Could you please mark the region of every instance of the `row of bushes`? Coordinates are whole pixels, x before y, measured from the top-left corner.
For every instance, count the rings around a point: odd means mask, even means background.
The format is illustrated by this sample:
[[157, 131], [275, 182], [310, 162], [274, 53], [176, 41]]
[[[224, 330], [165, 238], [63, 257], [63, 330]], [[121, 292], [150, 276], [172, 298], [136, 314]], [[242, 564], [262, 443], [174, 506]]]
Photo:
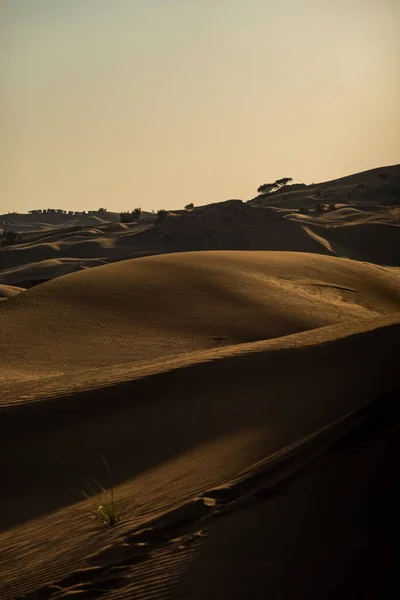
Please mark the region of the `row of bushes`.
[[[142, 212], [142, 208], [136, 208], [132, 211], [122, 212], [120, 214], [120, 223], [130, 223], [139, 220], [141, 216]], [[158, 218], [156, 222], [160, 222], [165, 219], [167, 214], [167, 210], [161, 209], [156, 212]], [[191, 203], [185, 206], [185, 210], [190, 210], [194, 208], [194, 204]]]
[[120, 222], [123, 223], [128, 223], [133, 222], [139, 219], [141, 215], [142, 211], [142, 209], [138, 207], [139, 208], [135, 208], [132, 212], [128, 212], [130, 211], [120, 213]]

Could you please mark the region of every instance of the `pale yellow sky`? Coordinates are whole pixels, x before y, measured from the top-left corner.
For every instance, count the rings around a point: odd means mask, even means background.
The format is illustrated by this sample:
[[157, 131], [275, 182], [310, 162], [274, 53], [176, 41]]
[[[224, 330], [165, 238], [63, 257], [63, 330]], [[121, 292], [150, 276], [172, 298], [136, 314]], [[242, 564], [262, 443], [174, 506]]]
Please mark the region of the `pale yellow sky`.
[[179, 208], [190, 202], [202, 204], [233, 198], [247, 199], [255, 195], [259, 184], [287, 176], [306, 183], [321, 181], [400, 161], [400, 0], [99, 0], [0, 0], [0, 213], [35, 208], [95, 209], [101, 206], [113, 210]]

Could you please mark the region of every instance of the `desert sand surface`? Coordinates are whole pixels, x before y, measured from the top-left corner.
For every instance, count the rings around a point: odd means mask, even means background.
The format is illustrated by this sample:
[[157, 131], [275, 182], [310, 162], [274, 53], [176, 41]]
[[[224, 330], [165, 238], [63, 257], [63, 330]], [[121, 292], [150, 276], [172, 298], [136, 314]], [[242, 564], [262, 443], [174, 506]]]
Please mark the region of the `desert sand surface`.
[[309, 185], [289, 185], [280, 190], [248, 200], [230, 200], [184, 210], [169, 210], [161, 221], [156, 214], [144, 212], [139, 220], [132, 223], [120, 223], [118, 214], [105, 211], [79, 216], [64, 214], [0, 214], [0, 231], [16, 231], [19, 238], [11, 245], [0, 246], [0, 284], [29, 287], [74, 271], [131, 258], [181, 252], [215, 250], [248, 250], [287, 251], [323, 254], [396, 267], [400, 267], [400, 166], [396, 165], [349, 176], [335, 181]]
[[[361, 185], [376, 191], [356, 206], [337, 198], [323, 207], [319, 198], [304, 213], [304, 197], [294, 209], [292, 197], [282, 206], [284, 193], [250, 202], [234, 200], [184, 211], [170, 211], [162, 221], [152, 214], [127, 225], [115, 221], [75, 224], [54, 220], [36, 228], [31, 214], [25, 221], [16, 244], [0, 247], [0, 460], [3, 485], [0, 500], [0, 598], [40, 600], [64, 598], [213, 599], [386, 598], [398, 596], [399, 417], [400, 385], [400, 305], [399, 214], [386, 187], [399, 176], [399, 167], [388, 167], [321, 185], [326, 191]], [[114, 494], [115, 509], [123, 514], [116, 524], [106, 525], [93, 515], [92, 501], [105, 504], [110, 494], [95, 495], [96, 482]]]
[[0, 301], [11, 297], [19, 293], [25, 289], [14, 286], [0, 285]]

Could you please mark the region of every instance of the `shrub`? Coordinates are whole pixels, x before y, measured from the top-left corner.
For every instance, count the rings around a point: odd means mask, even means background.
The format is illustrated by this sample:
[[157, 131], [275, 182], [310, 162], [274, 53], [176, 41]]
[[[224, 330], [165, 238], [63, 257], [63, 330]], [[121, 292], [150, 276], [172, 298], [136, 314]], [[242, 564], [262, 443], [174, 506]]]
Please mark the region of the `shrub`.
[[120, 213], [120, 222], [123, 223], [129, 223], [137, 220], [140, 218], [142, 210], [141, 208], [136, 208], [131, 212], [124, 212]]
[[[95, 500], [85, 492], [82, 492], [83, 496], [92, 504], [93, 508], [92, 513], [93, 517], [105, 525], [110, 526], [114, 525], [122, 519], [122, 512], [118, 509], [114, 500], [114, 489], [113, 485], [107, 490], [102, 486], [96, 480], [92, 480], [93, 484], [99, 489], [95, 490], [88, 481], [87, 483], [91, 488], [91, 492], [96, 496], [100, 489], [101, 495], [99, 499]], [[100, 457], [107, 469], [111, 481], [112, 476], [110, 468], [104, 456], [100, 453]]]
[[167, 211], [163, 209], [161, 209], [157, 211], [157, 223], [163, 222], [166, 219], [167, 215]]

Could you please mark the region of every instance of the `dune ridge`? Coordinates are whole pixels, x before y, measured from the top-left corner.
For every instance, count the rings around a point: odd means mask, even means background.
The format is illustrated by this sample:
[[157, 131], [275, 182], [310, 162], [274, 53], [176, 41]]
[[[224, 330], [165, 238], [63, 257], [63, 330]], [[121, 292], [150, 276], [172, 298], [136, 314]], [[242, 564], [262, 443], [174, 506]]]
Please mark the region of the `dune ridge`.
[[[33, 449], [27, 430], [8, 420], [2, 421], [5, 430], [19, 431], [20, 438], [5, 439], [14, 461], [14, 467], [22, 459], [41, 467], [31, 474], [32, 479], [45, 496], [54, 500], [57, 496], [47, 486], [61, 487], [57, 480], [53, 481], [55, 463], [58, 474], [69, 479], [75, 470], [78, 486], [83, 444], [88, 437], [87, 424], [79, 434], [76, 423], [91, 423], [92, 433], [96, 432], [98, 439], [91, 442], [104, 441], [105, 432], [100, 427], [107, 427], [112, 439], [107, 440], [113, 448], [107, 448], [113, 460], [127, 454], [114, 445], [128, 443], [131, 453], [145, 461], [146, 470], [128, 483], [125, 472], [121, 474], [124, 485], [118, 487], [118, 496], [128, 504], [134, 497], [135, 507], [131, 514], [137, 522], [136, 530], [141, 530], [156, 513], [168, 511], [183, 501], [190, 502], [190, 497], [203, 493], [206, 498], [214, 496], [209, 491], [240, 476], [240, 472], [251, 474], [275, 451], [300, 440], [300, 432], [307, 436], [334, 420], [346, 418], [348, 409], [361, 410], [382, 390], [382, 378], [389, 390], [398, 385], [398, 376], [394, 361], [399, 349], [399, 325], [396, 323], [364, 334], [364, 339], [361, 344], [357, 334], [349, 337], [344, 335], [341, 342], [333, 341], [323, 345], [316, 343], [307, 350], [302, 344], [284, 352], [271, 351], [269, 366], [263, 351], [251, 356], [239, 355], [238, 359], [245, 361], [240, 370], [236, 364], [224, 366], [218, 376], [213, 363], [208, 368], [212, 376], [213, 387], [210, 395], [207, 377], [200, 371], [193, 380], [193, 374], [188, 373], [185, 379], [180, 372], [176, 381], [187, 389], [190, 382], [198, 392], [198, 409], [195, 409], [196, 397], [191, 396], [191, 405], [187, 405], [184, 398], [176, 398], [176, 386], [156, 378], [150, 388], [151, 379], [137, 381], [143, 393], [129, 395], [126, 388], [105, 390], [99, 397], [98, 390], [91, 400], [96, 410], [77, 397], [75, 407], [69, 403], [71, 398], [65, 397], [65, 410], [60, 405], [46, 406], [46, 412], [35, 421], [41, 424], [41, 429], [35, 431], [34, 436], [42, 440], [43, 447], [35, 447], [35, 455], [28, 455], [27, 448]], [[52, 533], [58, 537], [57, 530], [63, 531], [66, 515], [72, 539], [89, 536], [83, 543], [83, 548], [90, 549], [90, 533], [84, 525], [87, 518], [82, 508], [71, 515], [68, 508], [48, 517], [52, 523]], [[171, 450], [176, 450], [169, 461], [165, 451], [167, 447], [160, 439], [161, 430], [153, 431], [157, 444], [146, 438], [146, 443], [163, 451], [160, 457], [140, 454], [139, 448], [144, 442], [139, 433], [152, 430], [146, 423], [154, 413], [154, 402], [163, 424], [163, 430]], [[129, 439], [122, 440], [120, 424], [122, 416], [125, 423], [130, 422], [127, 416], [132, 410], [135, 415], [135, 430], [129, 425]], [[76, 556], [76, 545], [69, 550], [69, 559], [82, 566], [93, 561], [84, 554]], [[145, 547], [142, 551], [124, 549], [131, 566], [135, 565], [138, 554], [144, 559], [149, 557]], [[335, 382], [331, 377], [329, 389], [325, 385], [327, 371], [333, 373], [340, 368], [342, 377]], [[250, 406], [247, 394], [248, 384], [240, 375], [245, 373], [252, 382], [252, 397]], [[161, 460], [160, 467], [153, 467], [153, 477], [146, 476], [150, 460]], [[171, 496], [166, 499], [164, 487], [152, 492], [151, 487], [168, 482]], [[20, 425], [33, 421], [35, 415], [25, 415], [21, 412], [18, 418]], [[170, 428], [175, 427], [175, 439], [179, 437], [178, 448], [171, 447]], [[176, 411], [170, 401], [179, 402], [180, 426], [177, 430]], [[292, 376], [291, 381], [282, 386], [282, 374], [289, 370]], [[125, 468], [132, 469], [130, 454], [125, 465], [118, 464], [118, 470]], [[35, 585], [35, 578], [30, 574], [22, 585]], [[142, 398], [142, 408], [130, 400], [131, 396]], [[56, 571], [50, 571], [45, 580], [56, 581]], [[223, 442], [222, 446], [206, 439], [210, 435]], [[279, 434], [271, 437], [275, 422], [279, 424]], [[196, 524], [198, 520], [197, 501], [192, 512]], [[42, 510], [49, 509], [42, 497], [38, 503]], [[294, 452], [295, 463], [300, 460], [299, 467], [303, 464], [302, 457]], [[303, 400], [294, 414], [295, 398]], [[212, 404], [217, 398], [219, 403], [218, 414]], [[10, 491], [24, 497], [24, 489]], [[265, 411], [268, 416], [263, 425], [260, 417]], [[179, 484], [176, 489], [173, 482], [179, 472]], [[63, 546], [67, 556], [69, 543], [67, 538]], [[315, 376], [315, 364], [318, 364], [318, 385]], [[316, 445], [317, 455], [323, 448], [320, 443]], [[386, 350], [386, 358], [379, 352], [383, 346]], [[116, 557], [107, 566], [119, 564]], [[242, 408], [246, 399], [246, 421]], [[103, 550], [92, 550], [99, 558]], [[53, 454], [49, 458], [47, 450], [51, 445]], [[105, 411], [103, 418], [98, 412], [102, 406]], [[203, 427], [217, 427], [214, 433]], [[26, 481], [27, 489], [33, 490], [30, 481]], [[59, 556], [55, 565], [63, 567]], [[225, 393], [228, 397], [222, 405], [221, 399]], [[144, 400], [152, 397], [150, 407]], [[173, 527], [171, 535], [181, 532]], [[137, 449], [132, 447], [132, 433]], [[215, 491], [216, 498], [225, 491]], [[192, 438], [195, 431], [201, 440]], [[96, 464], [96, 477], [101, 473]], [[14, 536], [13, 553], [17, 550]], [[170, 390], [171, 397], [166, 395], [164, 390]], [[119, 413], [113, 420], [110, 413]], [[182, 443], [190, 444], [183, 451]], [[182, 425], [186, 431], [182, 440]], [[150, 394], [143, 398], [144, 389]], [[91, 418], [84, 417], [86, 409]], [[344, 430], [337, 424], [339, 434]], [[348, 359], [354, 355], [353, 365]], [[264, 400], [266, 391], [270, 401]], [[119, 409], [114, 405], [118, 397]], [[33, 504], [35, 497], [30, 494], [30, 499]], [[34, 520], [28, 527], [36, 527]], [[49, 432], [54, 439], [49, 443]], [[142, 505], [139, 495], [144, 494]], [[31, 538], [31, 548], [36, 547]], [[26, 468], [20, 463], [21, 472]], [[309, 335], [309, 332], [294, 337]], [[68, 443], [67, 454], [64, 443]], [[155, 542], [159, 537], [156, 530]], [[75, 447], [75, 455], [70, 450]], [[319, 396], [323, 389], [324, 397]], [[49, 555], [50, 562], [55, 560]], [[49, 470], [53, 471], [50, 479]], [[182, 453], [185, 460], [181, 462]]]
[[[130, 362], [134, 363], [219, 346], [273, 338], [340, 322], [374, 317], [380, 314], [394, 313], [400, 311], [400, 281], [396, 275], [369, 265], [327, 257], [287, 253], [216, 253], [210, 252], [166, 255], [115, 263], [65, 276], [35, 287], [7, 301], [0, 312], [0, 340], [4, 348], [0, 375], [3, 381], [21, 379], [23, 372], [32, 377], [86, 370]], [[180, 319], [176, 319], [175, 308], [179, 297]], [[20, 331], [20, 336], [9, 337], [11, 330]], [[53, 353], [53, 343], [58, 349]]]
[[[153, 568], [164, 569], [174, 546], [192, 561], [206, 536], [212, 535], [221, 510], [234, 523], [256, 505], [274, 499], [284, 479], [315, 463], [324, 448], [359, 422], [358, 414], [372, 401], [399, 386], [398, 357], [400, 349], [400, 280], [396, 271], [336, 257], [298, 253], [260, 252], [198, 252], [149, 257], [105, 265], [48, 281], [6, 300], [0, 308], [2, 358], [0, 442], [1, 468], [8, 485], [0, 500], [3, 553], [5, 598], [55, 598], [76, 591], [95, 599], [105, 593], [125, 597], [146, 597], [138, 582], [151, 584]], [[103, 466], [89, 447], [103, 451], [111, 465], [116, 496], [127, 514], [111, 538], [88, 521], [86, 502], [79, 502], [85, 473], [101, 481], [105, 476]], [[29, 569], [15, 567], [23, 555]], [[40, 564], [34, 560], [40, 548]]]
[[19, 232], [19, 238], [14, 244], [0, 247], [0, 284], [31, 287], [69, 272], [131, 258], [189, 251], [256, 250], [305, 252], [343, 257], [396, 267], [400, 266], [399, 233], [400, 166], [384, 167], [334, 181], [308, 185], [294, 184], [266, 195], [261, 195], [247, 201], [231, 200], [188, 209], [167, 211], [162, 220], [152, 213], [143, 213], [140, 219], [128, 224], [118, 222], [119, 214], [102, 212], [97, 216], [84, 215], [75, 218], [61, 214], [38, 215], [34, 214], [24, 215], [12, 214], [0, 216], [0, 225], [3, 229]]

